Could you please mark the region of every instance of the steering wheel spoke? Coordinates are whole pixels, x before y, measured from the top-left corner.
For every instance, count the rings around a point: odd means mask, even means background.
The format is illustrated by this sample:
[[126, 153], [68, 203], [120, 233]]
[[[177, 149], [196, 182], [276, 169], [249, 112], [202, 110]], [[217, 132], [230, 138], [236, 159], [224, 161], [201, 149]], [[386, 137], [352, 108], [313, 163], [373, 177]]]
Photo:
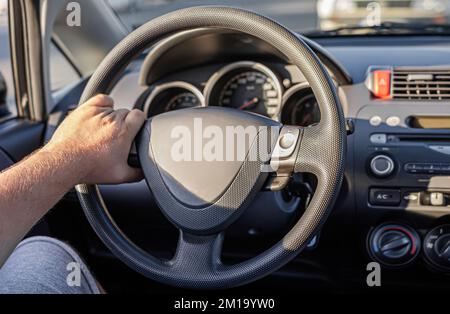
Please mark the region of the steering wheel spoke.
[[297, 172], [314, 174], [318, 180], [322, 180], [325, 174], [324, 173], [327, 167], [330, 156], [327, 148], [328, 144], [327, 135], [322, 125], [318, 124], [304, 128], [293, 126], [284, 126], [281, 131], [271, 158], [271, 166], [275, 174], [269, 182], [266, 188], [273, 191], [279, 191], [286, 187], [291, 178], [293, 173]]
[[329, 147], [330, 143], [327, 134], [324, 130], [324, 128], [320, 123], [309, 127], [303, 128], [303, 134], [299, 146], [294, 167], [294, 172], [311, 173], [315, 175], [319, 179], [321, 180], [328, 166], [333, 153]]
[[221, 264], [221, 257], [223, 238], [223, 233], [221, 233], [210, 235], [194, 235], [180, 230], [180, 233], [176, 252], [172, 260], [169, 261], [168, 264], [172, 271], [180, 274], [180, 276], [186, 276], [190, 279], [206, 280], [216, 273]]

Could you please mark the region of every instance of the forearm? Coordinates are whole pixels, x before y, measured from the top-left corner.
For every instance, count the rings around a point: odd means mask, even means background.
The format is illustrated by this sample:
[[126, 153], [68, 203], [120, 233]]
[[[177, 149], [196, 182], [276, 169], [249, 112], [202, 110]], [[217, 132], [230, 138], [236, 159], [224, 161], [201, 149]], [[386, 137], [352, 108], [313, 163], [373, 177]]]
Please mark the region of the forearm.
[[80, 169], [79, 161], [75, 160], [73, 152], [68, 150], [51, 148], [47, 146], [32, 155], [20, 163], [0, 174], [0, 267], [18, 243], [24, 236], [45, 213], [57, 203], [67, 191], [81, 180], [82, 176]]
[[132, 142], [145, 120], [144, 112], [137, 110], [113, 110], [113, 101], [110, 97], [103, 95], [98, 95], [80, 106], [67, 117], [55, 132], [49, 144], [20, 163], [0, 174], [0, 267], [23, 237], [36, 223], [50, 209], [75, 185], [79, 183], [96, 184], [111, 184], [132, 182], [140, 179], [142, 175], [140, 170], [132, 168], [126, 163]]

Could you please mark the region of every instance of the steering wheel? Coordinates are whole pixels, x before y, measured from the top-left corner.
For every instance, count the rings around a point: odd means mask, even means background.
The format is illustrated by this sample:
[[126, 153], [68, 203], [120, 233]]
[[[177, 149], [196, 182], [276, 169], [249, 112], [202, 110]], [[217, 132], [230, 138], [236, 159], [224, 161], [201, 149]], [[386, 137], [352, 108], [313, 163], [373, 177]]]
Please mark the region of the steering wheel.
[[[134, 270], [152, 279], [173, 286], [196, 289], [217, 289], [228, 288], [249, 283], [273, 272], [292, 260], [305, 246], [323, 224], [331, 210], [342, 182], [345, 157], [346, 137], [344, 118], [333, 83], [320, 61], [299, 36], [275, 22], [263, 16], [244, 10], [226, 7], [194, 7], [176, 11], [152, 20], [131, 33], [111, 51], [91, 77], [81, 98], [80, 104], [99, 93], [109, 93], [112, 84], [128, 64], [145, 49], [160, 40], [177, 32], [204, 27], [227, 29], [244, 33], [261, 39], [277, 48], [289, 61], [300, 69], [309, 83], [317, 99], [321, 113], [321, 120], [318, 124], [305, 128], [284, 126], [267, 118], [239, 110], [217, 107], [208, 107], [178, 110], [162, 114], [147, 120], [136, 140], [136, 148], [145, 179], [161, 211], [180, 231], [179, 241], [174, 257], [170, 260], [161, 260], [140, 249], [123, 234], [110, 215], [97, 186], [93, 185], [78, 185], [76, 189], [83, 209], [91, 225], [104, 244], [120, 259]], [[317, 187], [313, 197], [303, 215], [283, 239], [261, 254], [243, 262], [227, 265], [221, 262], [221, 249], [224, 232], [243, 212], [268, 179], [267, 165], [276, 170], [277, 178], [274, 182], [285, 182], [293, 172], [312, 173], [317, 179]], [[233, 161], [176, 161], [171, 157], [174, 140], [172, 131], [181, 125], [186, 132], [194, 132], [195, 124], [200, 118], [204, 127], [212, 126], [223, 131], [228, 127], [257, 127], [259, 131], [250, 135], [246, 144], [235, 148], [244, 150], [245, 158]], [[259, 141], [268, 138], [268, 156], [264, 158]], [[249, 158], [256, 155], [262, 158]]]

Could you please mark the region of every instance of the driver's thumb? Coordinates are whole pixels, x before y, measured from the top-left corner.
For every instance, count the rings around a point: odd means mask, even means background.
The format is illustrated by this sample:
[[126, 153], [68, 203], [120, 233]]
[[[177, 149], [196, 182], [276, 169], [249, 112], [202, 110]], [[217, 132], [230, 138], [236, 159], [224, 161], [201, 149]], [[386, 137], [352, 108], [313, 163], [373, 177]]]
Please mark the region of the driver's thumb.
[[127, 115], [125, 119], [125, 124], [127, 128], [129, 138], [132, 140], [134, 139], [139, 131], [143, 125], [145, 120], [145, 115], [143, 111], [136, 109], [132, 109]]

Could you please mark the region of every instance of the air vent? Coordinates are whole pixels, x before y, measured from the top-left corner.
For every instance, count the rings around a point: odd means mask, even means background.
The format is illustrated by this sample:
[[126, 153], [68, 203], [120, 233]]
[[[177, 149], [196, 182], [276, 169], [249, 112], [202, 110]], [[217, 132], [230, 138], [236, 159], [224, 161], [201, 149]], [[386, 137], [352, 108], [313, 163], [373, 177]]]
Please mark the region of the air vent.
[[393, 72], [392, 87], [392, 95], [393, 99], [416, 100], [450, 100], [450, 69], [402, 68], [394, 68]]

